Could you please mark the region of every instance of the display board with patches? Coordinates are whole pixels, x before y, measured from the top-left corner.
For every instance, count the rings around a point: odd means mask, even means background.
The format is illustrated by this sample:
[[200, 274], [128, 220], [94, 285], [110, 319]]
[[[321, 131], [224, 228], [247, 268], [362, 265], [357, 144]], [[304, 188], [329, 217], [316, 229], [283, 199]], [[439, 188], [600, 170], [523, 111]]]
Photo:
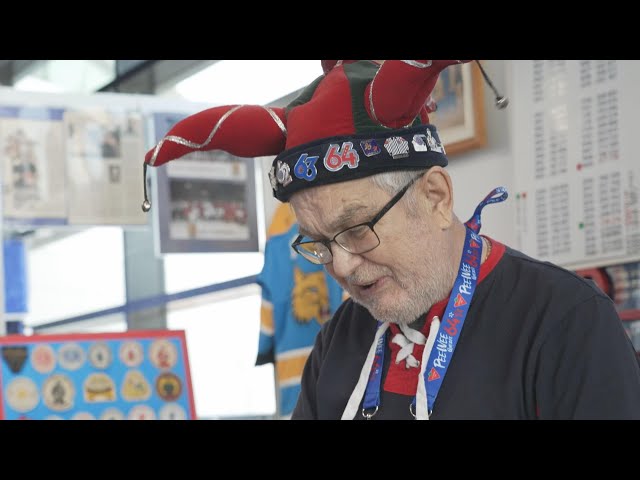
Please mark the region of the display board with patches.
[[180, 420], [195, 419], [195, 407], [184, 331], [144, 330], [119, 333], [69, 334], [0, 337], [2, 364], [0, 371], [0, 419], [77, 419]]

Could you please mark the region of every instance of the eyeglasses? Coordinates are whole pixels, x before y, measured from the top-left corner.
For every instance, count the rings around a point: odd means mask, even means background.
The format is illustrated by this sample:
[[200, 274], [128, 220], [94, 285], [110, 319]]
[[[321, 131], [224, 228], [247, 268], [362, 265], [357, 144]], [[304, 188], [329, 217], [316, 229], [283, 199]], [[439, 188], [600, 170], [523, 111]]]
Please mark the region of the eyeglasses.
[[358, 224], [348, 228], [338, 233], [331, 240], [315, 240], [303, 241], [304, 235], [299, 235], [293, 243], [292, 248], [306, 259], [315, 264], [327, 264], [333, 261], [333, 257], [330, 244], [334, 242], [348, 252], [354, 254], [364, 254], [376, 248], [380, 244], [380, 240], [373, 227], [403, 196], [415, 181], [423, 175], [419, 175], [413, 179], [404, 187], [368, 222]]

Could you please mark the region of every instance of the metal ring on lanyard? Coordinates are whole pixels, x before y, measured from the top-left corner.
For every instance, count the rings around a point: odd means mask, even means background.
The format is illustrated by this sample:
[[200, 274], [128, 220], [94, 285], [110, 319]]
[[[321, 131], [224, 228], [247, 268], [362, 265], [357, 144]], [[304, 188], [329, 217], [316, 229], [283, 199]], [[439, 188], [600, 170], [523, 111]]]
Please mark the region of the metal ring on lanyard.
[[366, 409], [363, 408], [362, 410], [362, 414], [363, 416], [366, 420], [370, 420], [377, 412], [379, 407], [377, 406], [375, 406], [375, 410], [371, 413], [366, 413]]
[[[409, 409], [412, 416], [416, 419], [416, 414], [414, 410], [414, 405], [412, 402]], [[428, 411], [428, 417], [430, 417], [432, 413], [432, 410]]]

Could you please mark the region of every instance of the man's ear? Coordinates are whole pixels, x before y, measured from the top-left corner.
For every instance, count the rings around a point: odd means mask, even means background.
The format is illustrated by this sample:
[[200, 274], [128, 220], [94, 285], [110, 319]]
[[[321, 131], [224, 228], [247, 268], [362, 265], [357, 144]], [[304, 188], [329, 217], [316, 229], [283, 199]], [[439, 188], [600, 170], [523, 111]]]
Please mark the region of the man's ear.
[[421, 190], [425, 193], [428, 200], [431, 212], [435, 214], [436, 220], [442, 229], [448, 228], [452, 225], [454, 216], [453, 211], [453, 191], [451, 178], [446, 170], [438, 165], [430, 168], [424, 176], [419, 181]]

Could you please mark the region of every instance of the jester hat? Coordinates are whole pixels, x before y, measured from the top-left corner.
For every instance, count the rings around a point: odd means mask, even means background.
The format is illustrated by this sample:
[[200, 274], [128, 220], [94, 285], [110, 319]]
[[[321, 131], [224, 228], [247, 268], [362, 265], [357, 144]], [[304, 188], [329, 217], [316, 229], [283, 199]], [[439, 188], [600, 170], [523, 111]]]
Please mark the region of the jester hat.
[[[428, 114], [436, 109], [431, 94], [441, 71], [453, 64], [464, 63], [469, 60], [387, 60], [382, 63], [368, 60], [322, 60], [323, 74], [311, 83], [285, 109], [253, 105], [230, 105], [214, 107], [189, 116], [174, 125], [155, 147], [147, 152], [144, 166], [159, 166], [197, 151], [222, 150], [239, 157], [255, 157], [276, 155], [269, 173], [274, 196], [285, 203], [297, 191], [316, 186], [351, 180], [393, 170], [421, 170], [437, 165], [444, 167], [449, 163], [435, 127], [429, 123]], [[149, 210], [145, 184], [145, 211]]]

